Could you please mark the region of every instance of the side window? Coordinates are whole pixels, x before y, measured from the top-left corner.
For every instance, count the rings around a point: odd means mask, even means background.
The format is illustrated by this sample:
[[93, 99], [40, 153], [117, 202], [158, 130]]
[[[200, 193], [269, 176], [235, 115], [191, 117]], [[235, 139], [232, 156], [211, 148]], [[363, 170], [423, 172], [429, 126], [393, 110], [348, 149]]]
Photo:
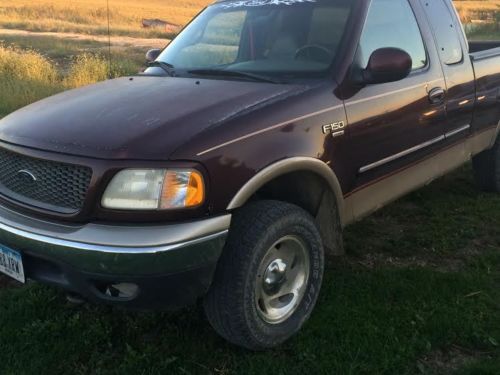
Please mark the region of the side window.
[[[401, 49], [405, 51], [411, 56], [413, 63], [413, 70], [419, 69], [425, 67], [427, 63], [427, 56], [420, 30], [413, 12], [407, 0], [372, 0], [365, 25], [363, 30], [358, 51], [358, 55], [363, 67], [367, 66], [369, 58], [374, 51], [380, 48], [392, 47]], [[432, 0], [431, 2], [436, 2], [436, 0]]]
[[440, 56], [443, 63], [450, 65], [458, 63], [463, 60], [463, 53], [458, 32], [459, 31], [453, 22], [454, 18], [450, 10], [442, 0], [421, 0], [422, 5], [432, 26]]

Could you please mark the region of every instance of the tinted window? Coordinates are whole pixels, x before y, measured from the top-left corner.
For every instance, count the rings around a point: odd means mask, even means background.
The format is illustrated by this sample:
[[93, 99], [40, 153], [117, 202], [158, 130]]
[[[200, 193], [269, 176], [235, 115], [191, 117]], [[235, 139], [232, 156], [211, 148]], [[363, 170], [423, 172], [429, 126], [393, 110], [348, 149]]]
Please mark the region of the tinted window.
[[424, 67], [427, 61], [425, 48], [415, 16], [407, 0], [373, 0], [370, 6], [365, 26], [362, 35], [358, 52], [363, 67], [366, 67], [371, 54], [376, 50], [380, 48], [393, 47], [401, 49], [410, 54], [413, 62], [413, 69], [418, 69]]
[[434, 31], [435, 38], [442, 62], [449, 65], [461, 62], [463, 58], [463, 53], [457, 28], [453, 22], [453, 18], [450, 10], [442, 0], [420, 0], [423, 6]]

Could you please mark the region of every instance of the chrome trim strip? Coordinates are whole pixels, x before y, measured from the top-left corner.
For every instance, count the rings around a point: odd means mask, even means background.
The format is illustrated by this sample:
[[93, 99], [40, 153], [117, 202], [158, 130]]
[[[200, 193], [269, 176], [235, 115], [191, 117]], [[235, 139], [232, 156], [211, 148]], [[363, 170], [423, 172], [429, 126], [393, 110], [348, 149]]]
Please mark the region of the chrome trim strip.
[[392, 173], [388, 173], [373, 181], [367, 183], [357, 188], [346, 197], [345, 205], [350, 209], [353, 215], [346, 224], [350, 224], [379, 209], [401, 196], [432, 181], [466, 162], [473, 156], [485, 150], [494, 132], [494, 127], [466, 138], [462, 141], [456, 143], [451, 146], [407, 166], [402, 167]]
[[438, 79], [426, 82], [422, 82], [418, 84], [408, 87], [403, 88], [380, 94], [365, 98], [356, 100], [350, 102], [346, 102], [345, 105], [348, 106], [357, 104], [376, 99], [382, 98], [386, 96], [415, 89], [420, 87], [425, 88], [430, 85], [436, 82], [440, 82], [445, 80], [442, 78]]
[[115, 254], [154, 254], [166, 252], [196, 244], [222, 236], [228, 233], [228, 230], [226, 230], [203, 237], [179, 243], [152, 247], [137, 247], [131, 248], [125, 247], [107, 246], [84, 243], [77, 242], [50, 237], [29, 232], [11, 227], [0, 222], [0, 229], [11, 234], [27, 239], [51, 245], [95, 252]]
[[460, 133], [465, 131], [471, 128], [470, 124], [463, 126], [447, 133], [445, 134], [445, 138], [449, 138]]
[[[60, 239], [74, 243], [80, 243], [115, 248], [155, 248], [170, 244], [184, 243], [198, 238], [202, 238], [229, 229], [231, 221], [231, 215], [229, 214], [207, 218], [200, 220], [178, 223], [135, 223], [124, 223], [120, 225], [114, 225], [90, 223], [86, 224], [74, 223], [62, 223], [45, 221], [16, 212], [0, 205], [0, 223], [8, 227], [50, 238]], [[2, 233], [0, 229], [0, 242], [2, 238]]]
[[442, 141], [445, 140], [445, 136], [443, 135], [433, 139], [396, 154], [360, 168], [359, 173], [363, 173], [381, 166], [401, 158]]
[[197, 156], [201, 156], [208, 153], [229, 145], [252, 137], [290, 124], [299, 121], [318, 115], [344, 107], [343, 103], [342, 105], [339, 105], [331, 107], [315, 112], [286, 121], [269, 127], [264, 129], [259, 130], [223, 143], [198, 153]]
[[432, 145], [442, 141], [453, 136], [468, 130], [472, 127], [469, 123], [466, 125], [451, 131], [442, 136], [433, 139], [401, 152], [383, 159], [376, 162], [360, 168], [359, 173], [363, 173], [376, 168], [383, 165], [391, 162], [415, 152]]
[[341, 136], [342, 136], [346, 133], [344, 132], [346, 131], [342, 130], [337, 132], [331, 133], [331, 136], [334, 138]]

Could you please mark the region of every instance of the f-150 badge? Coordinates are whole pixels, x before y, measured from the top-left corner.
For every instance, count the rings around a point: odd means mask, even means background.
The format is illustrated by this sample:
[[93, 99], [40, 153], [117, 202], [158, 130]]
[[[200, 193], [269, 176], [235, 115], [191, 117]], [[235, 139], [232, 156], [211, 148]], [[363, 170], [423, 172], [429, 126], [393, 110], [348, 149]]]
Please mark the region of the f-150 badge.
[[346, 125], [344, 121], [340, 121], [340, 122], [333, 123], [322, 126], [323, 134], [330, 134], [334, 137], [344, 135], [344, 130], [346, 126]]

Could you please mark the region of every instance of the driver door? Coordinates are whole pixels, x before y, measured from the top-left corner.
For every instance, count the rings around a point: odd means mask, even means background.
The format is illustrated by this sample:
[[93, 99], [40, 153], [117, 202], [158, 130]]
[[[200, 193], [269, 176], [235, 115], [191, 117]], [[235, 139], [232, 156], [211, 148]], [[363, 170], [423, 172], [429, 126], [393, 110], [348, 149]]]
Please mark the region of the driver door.
[[418, 23], [415, 13], [419, 15], [418, 19], [425, 20], [417, 1], [401, 0], [373, 0], [370, 7], [359, 45], [355, 62], [360, 70], [366, 68], [371, 53], [379, 48], [394, 47], [404, 50], [412, 57], [413, 65], [411, 74], [401, 81], [381, 84], [366, 85], [345, 101], [346, 111], [348, 119], [351, 150], [355, 150], [351, 156], [354, 179], [353, 191], [359, 190], [387, 176], [394, 174], [431, 154], [441, 147], [440, 142], [445, 131], [446, 117], [444, 94], [445, 83], [437, 55], [428, 26]]

